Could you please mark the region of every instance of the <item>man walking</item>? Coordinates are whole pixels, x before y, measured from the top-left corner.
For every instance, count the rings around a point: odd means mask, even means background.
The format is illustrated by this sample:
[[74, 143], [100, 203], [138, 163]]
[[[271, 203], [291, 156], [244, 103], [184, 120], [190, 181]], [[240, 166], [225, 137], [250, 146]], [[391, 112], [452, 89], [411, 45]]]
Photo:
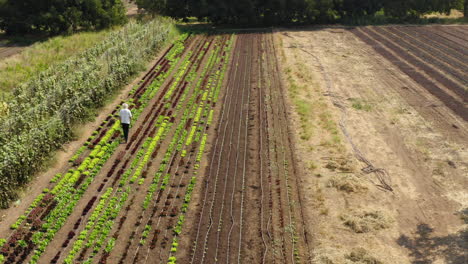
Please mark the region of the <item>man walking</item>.
[[123, 131], [125, 140], [125, 143], [127, 143], [128, 139], [128, 135], [129, 131], [130, 123], [132, 117], [132, 113], [131, 112], [128, 108], [129, 107], [128, 104], [124, 103], [122, 106], [122, 108], [120, 111], [120, 117]]

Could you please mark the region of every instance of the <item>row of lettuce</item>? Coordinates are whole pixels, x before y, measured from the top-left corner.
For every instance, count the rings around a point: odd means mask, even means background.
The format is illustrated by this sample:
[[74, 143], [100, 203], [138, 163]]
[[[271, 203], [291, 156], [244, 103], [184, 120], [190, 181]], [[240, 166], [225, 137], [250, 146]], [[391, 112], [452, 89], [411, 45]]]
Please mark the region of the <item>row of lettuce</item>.
[[[132, 164], [139, 164], [139, 168], [148, 168], [148, 160], [143, 157], [151, 157], [154, 152], [152, 145], [160, 144], [168, 133], [167, 129], [172, 129], [170, 143], [163, 151], [161, 160], [152, 179], [141, 206], [141, 210], [128, 244], [122, 255], [120, 262], [138, 262], [138, 251], [145, 246], [148, 252], [156, 247], [156, 240], [163, 231], [157, 227], [163, 226], [167, 228], [167, 224], [162, 224], [163, 219], [169, 217], [177, 219], [177, 224], [171, 228], [174, 230], [173, 236], [180, 234], [185, 219], [184, 214], [187, 210], [196, 181], [196, 171], [200, 166], [200, 160], [204, 152], [207, 136], [205, 132], [209, 126], [207, 120], [216, 100], [211, 95], [218, 94], [224, 74], [214, 68], [221, 63], [220, 51], [229, 51], [231, 41], [226, 44], [219, 38], [204, 43], [203, 49], [194, 60], [188, 59], [193, 54], [189, 51], [187, 57], [180, 63], [181, 67], [175, 75], [181, 78], [176, 78], [164, 96], [163, 104], [172, 103], [171, 116], [159, 116], [157, 124], [158, 129], [156, 136], [147, 138], [145, 145], [136, 156]], [[106, 241], [103, 257], [100, 262], [105, 263], [106, 258], [112, 251], [115, 245], [115, 241], [119, 239], [119, 230], [116, 230], [113, 236]], [[121, 186], [138, 182], [138, 184], [146, 183], [147, 179], [141, 176], [141, 170], [136, 169], [130, 182], [121, 182]], [[197, 72], [203, 59], [207, 54], [209, 46], [214, 43], [216, 47], [209, 54], [209, 58], [198, 80]], [[137, 250], [133, 260], [124, 259], [128, 256], [130, 245], [137, 245]], [[216, 77], [219, 85], [203, 84], [204, 76], [211, 76], [209, 80]], [[174, 238], [169, 253], [176, 254], [178, 245], [177, 238]], [[189, 139], [190, 124], [192, 121], [197, 132], [193, 139]], [[92, 253], [84, 263], [92, 263], [94, 255]], [[180, 202], [175, 202], [174, 197], [184, 197]], [[168, 120], [180, 119], [176, 125]], [[169, 263], [173, 263], [175, 256], [170, 256]], [[82, 245], [74, 243], [77, 247], [83, 250]], [[202, 96], [210, 90], [210, 96]], [[133, 166], [126, 171], [133, 171]], [[196, 163], [195, 156], [200, 158]], [[200, 108], [205, 110], [202, 115]], [[160, 197], [166, 197], [163, 202]], [[127, 212], [122, 212], [124, 218]], [[179, 172], [179, 168], [185, 172]], [[191, 170], [193, 176], [189, 175]], [[214, 104], [205, 103], [208, 101]], [[164, 255], [159, 257], [164, 259]]]
[[[192, 84], [193, 93], [185, 107], [183, 114], [165, 154], [162, 162], [152, 182], [142, 206], [143, 210], [141, 217], [150, 212], [146, 217], [146, 224], [138, 222], [137, 226], [145, 226], [144, 230], [140, 236], [136, 236], [132, 239], [138, 241], [138, 248], [133, 260], [128, 261], [138, 262], [138, 250], [145, 246], [148, 238], [153, 238], [147, 247], [153, 249], [157, 240], [162, 241], [172, 240], [170, 250], [165, 254], [161, 252], [160, 258], [168, 257], [168, 263], [174, 263], [178, 260], [175, 255], [178, 251], [179, 241], [178, 237], [181, 235], [185, 217], [197, 179], [198, 170], [200, 166], [201, 158], [204, 154], [207, 136], [207, 130], [210, 126], [209, 117], [213, 110], [222, 84], [227, 66], [228, 56], [221, 55], [224, 50], [229, 54], [233, 39], [223, 39], [220, 43], [216, 43], [201, 74], [202, 78]], [[175, 224], [165, 217], [176, 218]], [[191, 76], [197, 71], [193, 69], [187, 76]], [[155, 201], [155, 197], [165, 197], [165, 199]], [[166, 164], [180, 164], [177, 166], [170, 166]]]
[[[223, 81], [229, 59], [228, 55], [222, 56], [223, 51], [229, 54], [233, 43], [233, 38], [220, 38], [213, 41], [207, 41], [204, 45], [206, 51], [210, 45], [215, 44], [210, 53], [201, 52], [196, 60], [187, 67], [184, 62], [177, 76], [189, 83], [187, 89], [179, 91], [181, 100], [177, 100], [175, 106], [177, 110], [184, 109], [182, 113], [176, 112], [173, 116], [181, 116], [157, 170], [147, 191], [141, 207], [142, 211], [138, 217], [134, 232], [120, 262], [138, 262], [139, 251], [147, 248], [145, 259], [148, 259], [149, 252], [156, 247], [156, 241], [165, 241], [173, 239], [169, 250], [165, 255], [162, 250], [159, 259], [168, 258], [168, 263], [174, 263], [178, 260], [175, 255], [178, 251], [179, 241], [178, 236], [181, 235], [185, 217], [197, 179], [198, 170], [204, 153], [207, 140], [207, 130], [210, 126], [213, 118], [213, 113]], [[136, 244], [137, 248], [132, 260], [125, 259], [129, 246]], [[197, 72], [202, 60], [208, 54], [207, 61], [200, 75], [202, 77], [197, 80]], [[107, 241], [106, 252], [108, 255], [113, 249], [115, 235]], [[177, 219], [175, 224], [171, 224], [171, 218]], [[174, 85], [174, 93], [179, 85]], [[165, 117], [166, 123], [171, 117]], [[170, 96], [164, 98], [169, 100]]]
[[[161, 144], [175, 125], [169, 120], [175, 120], [179, 111], [173, 112], [174, 108], [178, 110], [184, 109], [180, 121], [176, 128], [162, 160], [149, 188], [145, 199], [142, 205], [142, 215], [137, 219], [143, 219], [143, 215], [148, 208], [157, 206], [156, 197], [161, 197], [162, 192], [173, 193], [174, 189], [167, 191], [167, 186], [175, 186], [174, 181], [182, 182], [184, 175], [174, 178], [178, 173], [169, 173], [176, 154], [181, 158], [185, 150], [199, 147], [196, 157], [203, 155], [207, 135], [201, 136], [208, 126], [207, 121], [212, 105], [203, 103], [208, 100], [213, 102], [212, 95], [219, 93], [220, 85], [207, 85], [202, 89], [201, 80], [189, 87], [183, 83], [195, 81], [197, 67], [201, 62], [205, 54], [201, 53], [195, 61], [188, 59], [192, 55], [189, 51], [187, 56], [182, 60], [180, 68], [173, 83], [164, 95], [164, 100], [158, 104], [168, 105], [167, 101], [175, 103], [172, 108], [169, 116], [159, 115], [155, 125], [151, 125], [146, 131], [154, 131], [145, 135], [155, 135], [146, 137], [142, 147], [134, 157], [132, 163], [121, 178], [117, 192], [110, 186], [86, 223], [85, 229], [81, 231], [64, 261], [66, 263], [74, 263], [74, 261], [83, 261], [83, 263], [92, 263], [96, 255], [102, 251], [104, 257], [109, 255], [115, 246], [119, 232], [118, 228], [113, 236], [109, 237], [110, 232], [115, 228], [117, 214], [122, 208], [129, 195], [135, 195], [136, 189], [135, 183], [142, 184], [147, 180], [143, 172], [148, 170], [157, 146]], [[138, 224], [135, 228], [144, 227], [140, 236], [133, 236], [138, 242], [138, 247], [144, 246], [150, 234], [159, 231], [154, 231], [151, 223], [156, 222], [153, 214], [144, 225]], [[196, 177], [188, 177], [189, 183], [186, 190], [180, 212], [185, 213], [196, 181]], [[218, 47], [213, 51], [202, 75], [203, 77], [209, 68], [214, 66], [215, 60], [220, 64], [220, 59], [215, 57], [222, 47]], [[185, 125], [191, 120], [195, 120], [194, 125], [197, 129], [197, 136], [191, 141]], [[184, 220], [183, 213], [178, 218], [177, 226], [174, 227], [174, 235], [180, 234]], [[170, 251], [173, 253], [177, 252], [177, 238], [174, 238]], [[217, 83], [222, 83], [222, 74], [218, 70], [214, 75], [217, 79]], [[201, 98], [206, 91], [210, 91], [210, 96], [203, 96], [202, 102], [197, 103], [197, 98]], [[161, 212], [159, 218], [170, 214], [167, 212]], [[88, 248], [93, 250], [88, 254], [83, 254]], [[191, 167], [199, 168], [199, 161]], [[86, 259], [80, 258], [76, 259], [78, 254], [83, 257], [87, 255]], [[102, 206], [106, 207], [109, 212], [103, 211]], [[173, 263], [175, 257], [171, 257], [169, 261]], [[200, 107], [205, 110], [201, 116]], [[117, 207], [113, 202], [118, 201]], [[100, 263], [107, 262], [101, 259]], [[186, 97], [192, 93], [191, 98]]]
[[77, 56], [54, 66], [17, 88], [13, 92], [14, 98], [9, 104], [9, 111], [8, 115], [0, 117], [0, 155], [2, 159], [0, 166], [0, 208], [7, 208], [12, 200], [16, 199], [18, 190], [27, 183], [49, 157], [51, 153], [73, 137], [72, 126], [80, 122], [85, 121], [93, 115], [94, 109], [103, 106], [106, 99], [115, 91], [123, 86], [131, 76], [140, 71], [154, 52], [161, 48], [172, 35], [174, 28], [171, 20], [161, 18], [142, 24], [133, 22], [128, 24], [119, 31], [111, 34], [105, 41]]
[[[163, 104], [165, 111], [154, 118], [155, 122], [146, 122], [138, 129], [147, 128], [137, 137], [142, 143], [136, 155], [127, 155], [126, 162], [131, 162], [129, 167], [118, 177], [118, 184], [106, 185], [102, 196], [97, 199], [98, 205], [90, 211], [90, 216], [83, 219], [83, 228], [77, 235], [63, 259], [64, 263], [92, 263], [99, 252], [103, 253], [100, 262], [105, 263], [105, 257], [111, 253], [118, 239], [119, 228], [115, 226], [118, 217], [127, 201], [147, 179], [146, 174], [154, 159], [154, 154], [169, 133], [171, 137], [162, 159], [147, 191], [146, 197], [141, 205], [143, 215], [152, 210], [153, 214], [146, 222], [140, 235], [135, 236], [138, 242], [138, 247], [143, 247], [151, 233], [155, 237], [160, 233], [158, 226], [162, 216], [170, 215], [176, 219], [176, 223], [172, 228], [172, 243], [170, 249], [166, 254], [169, 263], [175, 263], [178, 246], [178, 237], [181, 233], [185, 217], [197, 179], [197, 174], [207, 141], [207, 130], [213, 121], [214, 107], [218, 99], [229, 59], [234, 37], [218, 37], [204, 42], [200, 47], [198, 55], [189, 51], [184, 58], [178, 61], [179, 56], [184, 50], [186, 35], [181, 37], [166, 56], [172, 63], [168, 70], [160, 74], [138, 98], [136, 104], [130, 100], [137, 119], [145, 108], [156, 109], [157, 104]], [[115, 137], [119, 132], [120, 122], [108, 123], [109, 129], [99, 128], [88, 141], [72, 158], [74, 168], [53, 178], [52, 183], [57, 184], [50, 190], [46, 189], [11, 228], [16, 229], [20, 226], [29, 228], [32, 233], [32, 243], [24, 244], [35, 248], [29, 263], [36, 263], [70, 215], [96, 175], [116, 149], [118, 142]], [[23, 223], [47, 195], [53, 195], [55, 203], [52, 209], [38, 228]], [[172, 194], [181, 192], [182, 200], [177, 203], [171, 201], [169, 209], [161, 213], [156, 224], [153, 216], [160, 197], [164, 192]], [[176, 64], [180, 64], [179, 71], [174, 74], [173, 85], [162, 91], [163, 100], [152, 106], [148, 104], [164, 82], [172, 73]], [[211, 51], [199, 77], [197, 72], [204, 57], [213, 43], [214, 47]], [[183, 166], [184, 173], [173, 172], [174, 165], [181, 161], [191, 165]], [[67, 242], [75, 236], [75, 232], [70, 232]], [[95, 139], [99, 141], [95, 146], [88, 143]], [[155, 113], [150, 112], [145, 114], [147, 118]], [[173, 123], [176, 119], [180, 119], [176, 127]], [[60, 258], [60, 251], [52, 263]], [[110, 237], [110, 232], [116, 229], [114, 235]], [[162, 66], [157, 66], [154, 71], [158, 71]], [[124, 162], [118, 158], [115, 162]], [[111, 120], [116, 116], [110, 115]], [[96, 197], [89, 201], [94, 202]], [[140, 146], [136, 144], [135, 149]]]
[[[227, 43], [217, 44], [210, 54], [201, 76], [209, 75], [207, 84], [202, 85], [204, 77], [196, 81], [197, 69], [206, 53], [202, 51], [194, 61], [189, 60], [191, 52], [182, 60], [180, 69], [176, 75], [182, 78], [176, 78], [164, 96], [165, 100], [161, 103], [167, 106], [167, 100], [175, 103], [172, 108], [169, 116], [159, 115], [154, 129], [154, 136], [147, 137], [142, 147], [134, 157], [131, 165], [126, 171], [119, 184], [120, 189], [116, 192], [108, 189], [113, 194], [105, 199], [123, 201], [136, 193], [135, 183], [142, 184], [149, 180], [142, 175], [142, 171], [146, 171], [150, 166], [156, 147], [164, 141], [167, 135], [171, 134], [170, 142], [152, 179], [142, 204], [138, 222], [133, 233], [140, 235], [131, 235], [131, 244], [137, 244], [137, 250], [146, 246], [155, 249], [154, 239], [163, 232], [158, 228], [161, 224], [161, 219], [168, 216], [174, 217], [178, 222], [173, 226], [172, 243], [168, 254], [176, 254], [178, 247], [178, 240], [177, 236], [181, 234], [185, 216], [197, 178], [197, 172], [205, 148], [207, 136], [206, 131], [209, 127], [208, 120], [215, 104], [222, 82], [227, 65], [227, 59], [222, 64], [220, 51], [229, 51], [233, 40]], [[74, 243], [71, 250], [65, 259], [65, 263], [73, 263], [76, 259], [77, 254], [91, 248], [92, 252], [84, 259], [77, 259], [86, 263], [93, 263], [95, 257], [99, 252], [103, 252], [100, 263], [106, 263], [106, 258], [111, 253], [119, 237], [120, 230], [115, 226], [116, 216], [109, 213], [101, 213], [99, 219], [90, 218], [85, 227], [93, 226], [93, 230], [85, 228]], [[168, 203], [169, 197], [173, 198], [181, 194], [183, 198], [179, 203], [172, 201]], [[170, 255], [167, 263], [176, 263], [176, 257]], [[179, 116], [180, 120], [176, 126], [170, 121]], [[221, 70], [213, 69], [218, 65], [225, 65]], [[163, 204], [167, 205], [158, 211], [154, 209]], [[206, 50], [213, 41], [204, 43]], [[184, 164], [191, 164], [187, 171], [187, 166], [180, 165], [182, 160]], [[94, 232], [98, 232], [98, 241], [93, 244], [96, 239]], [[116, 229], [114, 235], [109, 236], [112, 229]], [[147, 244], [147, 240], [153, 236], [151, 243]], [[190, 136], [194, 126], [196, 133]], [[119, 217], [126, 217], [126, 211]], [[159, 197], [167, 197], [162, 202]], [[103, 228], [99, 223], [107, 223]], [[180, 173], [179, 168], [186, 171]], [[193, 126], [186, 126], [192, 122]], [[141, 222], [146, 218], [146, 223]], [[192, 177], [188, 171], [192, 171]], [[118, 209], [122, 208], [121, 204]]]

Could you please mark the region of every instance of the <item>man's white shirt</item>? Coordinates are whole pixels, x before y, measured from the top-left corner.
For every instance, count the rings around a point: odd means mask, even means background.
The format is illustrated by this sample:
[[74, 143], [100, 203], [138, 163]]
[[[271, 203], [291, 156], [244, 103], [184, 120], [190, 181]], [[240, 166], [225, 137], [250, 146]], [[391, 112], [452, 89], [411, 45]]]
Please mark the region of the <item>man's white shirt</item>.
[[121, 112], [120, 113], [121, 123], [126, 124], [130, 124], [130, 122], [132, 115], [130, 110], [128, 109], [123, 109], [119, 111]]

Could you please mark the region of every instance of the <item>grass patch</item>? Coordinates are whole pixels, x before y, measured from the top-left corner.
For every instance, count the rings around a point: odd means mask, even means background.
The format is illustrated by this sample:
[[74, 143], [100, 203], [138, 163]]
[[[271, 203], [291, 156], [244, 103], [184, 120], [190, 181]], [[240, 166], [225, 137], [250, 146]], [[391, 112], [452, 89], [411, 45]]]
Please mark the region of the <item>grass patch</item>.
[[312, 117], [312, 111], [313, 107], [309, 101], [300, 97], [299, 94], [300, 91], [307, 90], [307, 87], [301, 86], [298, 85], [292, 76], [292, 71], [290, 68], [286, 68], [286, 73], [288, 77], [290, 95], [294, 105], [297, 113], [300, 119], [300, 125], [301, 129], [300, 134], [300, 138], [305, 141], [309, 140], [313, 134], [313, 127], [310, 121]]
[[339, 144], [341, 141], [339, 136], [339, 132], [337, 124], [334, 120], [332, 115], [328, 112], [323, 112], [319, 114], [319, 117], [320, 123], [323, 129], [329, 132], [332, 136], [332, 140], [335, 144]]
[[298, 112], [300, 118], [302, 131], [301, 132], [300, 138], [303, 140], [309, 140], [312, 136], [312, 130], [311, 126], [309, 122], [309, 118], [311, 117], [311, 107], [307, 101], [299, 99], [295, 99], [297, 100], [294, 100], [296, 106], [297, 114]]
[[[312, 89], [311, 87], [302, 87], [297, 85], [289, 73], [289, 93], [296, 112], [299, 116], [300, 126], [299, 135], [301, 140], [306, 141], [310, 140], [314, 135], [320, 135], [320, 146], [323, 147], [338, 151], [338, 152], [343, 151], [342, 141], [337, 123], [335, 122], [331, 112], [329, 112], [327, 103], [320, 97], [313, 97], [310, 93]], [[305, 97], [301, 95], [305, 93]]]
[[348, 99], [350, 100], [354, 109], [363, 111], [370, 112], [372, 110], [372, 106], [366, 102], [360, 99], [356, 98], [352, 98]]
[[106, 38], [110, 32], [120, 29], [117, 27], [113, 29], [94, 32], [84, 32], [75, 34], [68, 36], [59, 36], [51, 38], [42, 42], [38, 42], [27, 48], [18, 54], [0, 61], [0, 99], [8, 102], [8, 97], [13, 89], [22, 83], [27, 82], [30, 78], [47, 69], [52, 65], [64, 61], [72, 56], [77, 54], [93, 46]]
[[316, 169], [317, 169], [317, 165], [312, 161], [309, 161], [308, 168], [312, 171]]
[[[320, 135], [320, 146], [339, 151], [343, 151], [342, 141], [337, 123], [336, 123], [327, 103], [321, 94], [322, 92], [318, 83], [307, 73], [308, 66], [302, 63], [297, 53], [293, 54], [297, 61], [293, 66], [284, 68], [288, 85], [288, 93], [294, 106], [295, 110], [299, 117], [300, 125], [299, 136], [302, 141], [309, 141], [314, 135]], [[283, 60], [286, 61], [286, 56], [283, 48]]]
[[319, 210], [319, 214], [323, 216], [327, 216], [329, 213], [329, 209], [327, 208], [322, 208]]
[[372, 264], [383, 264], [383, 262], [377, 259], [371, 255], [363, 248], [356, 248], [352, 250], [350, 254], [345, 256], [346, 259], [352, 261], [353, 263]]
[[325, 196], [322, 189], [318, 184], [315, 184], [314, 189], [312, 196], [314, 204], [316, 207], [317, 208], [326, 208], [325, 203]]
[[345, 174], [341, 175], [335, 175], [331, 177], [327, 184], [327, 187], [331, 188], [335, 188], [340, 191], [343, 191], [349, 193], [359, 192], [364, 191], [368, 189], [362, 182], [359, 178], [352, 174]]
[[385, 229], [390, 227], [393, 221], [385, 214], [381, 211], [375, 210], [363, 210], [359, 211], [356, 211], [346, 214], [341, 215], [340, 218], [343, 222], [344, 225], [348, 227], [352, 230], [357, 233], [365, 233], [378, 230]]
[[344, 158], [330, 158], [325, 167], [331, 171], [337, 171], [346, 173], [350, 173], [355, 171], [355, 169], [351, 158], [347, 158], [343, 157]]
[[355, 248], [348, 252], [338, 247], [324, 247], [314, 251], [314, 258], [312, 263], [319, 264], [385, 264], [373, 256], [369, 253], [369, 251], [363, 248]]

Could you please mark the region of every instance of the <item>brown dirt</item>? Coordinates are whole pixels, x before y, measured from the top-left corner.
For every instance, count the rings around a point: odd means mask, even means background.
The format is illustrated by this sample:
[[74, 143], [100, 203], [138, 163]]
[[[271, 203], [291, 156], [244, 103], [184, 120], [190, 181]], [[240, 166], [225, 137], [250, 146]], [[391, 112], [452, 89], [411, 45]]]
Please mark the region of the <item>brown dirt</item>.
[[0, 60], [11, 56], [18, 53], [22, 51], [25, 47], [4, 47], [0, 45]]
[[[382, 27], [364, 27], [350, 30], [366, 43], [373, 47], [377, 52], [390, 61], [403, 72], [437, 98], [456, 114], [461, 117], [464, 121], [468, 121], [468, 111], [464, 105], [468, 99], [466, 88], [467, 79], [463, 73], [459, 78], [465, 85], [454, 81], [455, 77], [454, 72], [449, 70], [453, 68], [439, 62], [433, 57], [422, 52], [421, 48], [417, 46], [406, 46], [404, 50], [400, 45], [404, 45], [404, 41], [394, 35], [395, 39], [391, 40], [386, 36], [382, 35], [381, 32], [385, 32]], [[423, 55], [425, 61], [420, 60]], [[425, 30], [420, 28], [421, 32]]]
[[191, 249], [183, 252], [177, 257], [182, 263], [245, 262], [270, 263], [295, 263], [300, 259], [306, 263], [308, 259], [307, 240], [303, 231], [303, 221], [296, 181], [299, 176], [295, 166], [295, 160], [292, 153], [285, 107], [282, 94], [282, 83], [277, 73], [276, 50], [271, 34], [265, 33], [239, 34], [230, 70], [216, 135], [210, 155], [206, 176], [197, 196], [197, 208], [188, 214], [189, 223], [184, 230], [190, 234], [190, 240], [183, 240], [183, 246]]
[[[275, 35], [282, 43], [282, 63], [284, 75], [289, 84], [288, 97], [298, 139], [297, 150], [303, 167], [307, 168], [308, 174], [301, 185], [304, 191], [304, 207], [307, 219], [312, 219], [307, 228], [314, 238], [313, 249], [314, 263], [348, 263], [350, 254], [359, 246], [384, 263], [462, 263], [466, 262], [467, 243], [463, 242], [466, 231], [460, 216], [460, 211], [467, 207], [468, 138], [467, 123], [426, 90], [356, 37], [346, 28], [339, 27], [321, 28], [316, 27], [293, 31], [279, 30]], [[391, 222], [390, 227], [358, 234], [345, 225], [342, 219], [351, 213], [358, 212], [378, 212]], [[367, 166], [355, 158], [353, 149], [339, 125], [344, 113], [336, 105], [344, 106], [346, 117], [343, 124], [356, 148], [377, 168], [384, 168], [388, 173], [386, 180], [395, 191], [384, 191], [376, 186], [379, 182], [374, 173], [365, 173], [360, 169]], [[355, 182], [350, 186], [349, 178]], [[341, 177], [344, 181], [336, 183]]]
[[129, 17], [136, 17], [134, 16], [138, 15], [138, 7], [134, 1], [124, 0], [124, 4], [127, 10], [126, 15]]

